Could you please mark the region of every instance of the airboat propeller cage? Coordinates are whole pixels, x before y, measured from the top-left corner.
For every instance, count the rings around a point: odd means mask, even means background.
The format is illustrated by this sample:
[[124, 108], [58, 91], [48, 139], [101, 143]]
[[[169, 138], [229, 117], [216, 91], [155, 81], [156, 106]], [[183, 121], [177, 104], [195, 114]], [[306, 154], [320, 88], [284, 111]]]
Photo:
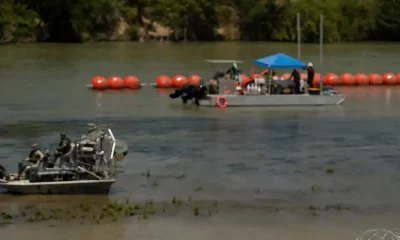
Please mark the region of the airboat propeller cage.
[[111, 130], [112, 129], [108, 129], [108, 131], [113, 141], [111, 152], [110, 159], [113, 159], [115, 149], [116, 145], [116, 140]]

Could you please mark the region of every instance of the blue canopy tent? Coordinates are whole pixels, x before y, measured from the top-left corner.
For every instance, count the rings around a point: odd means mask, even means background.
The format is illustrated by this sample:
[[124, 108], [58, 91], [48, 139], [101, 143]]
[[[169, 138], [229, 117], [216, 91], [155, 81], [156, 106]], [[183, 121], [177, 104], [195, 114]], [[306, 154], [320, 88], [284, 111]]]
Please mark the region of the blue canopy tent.
[[307, 65], [298, 60], [287, 55], [282, 53], [278, 53], [273, 55], [262, 58], [255, 60], [255, 64], [259, 66], [270, 68], [298, 68], [305, 69]]

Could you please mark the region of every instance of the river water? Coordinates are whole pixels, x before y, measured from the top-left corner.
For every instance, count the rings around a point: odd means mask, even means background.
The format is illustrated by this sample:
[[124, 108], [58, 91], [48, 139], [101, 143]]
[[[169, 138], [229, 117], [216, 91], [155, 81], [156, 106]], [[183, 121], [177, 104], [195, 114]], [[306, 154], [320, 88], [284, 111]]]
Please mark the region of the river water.
[[[198, 43], [194, 44], [146, 43], [98, 43], [94, 44], [26, 44], [1, 46], [0, 65], [0, 149], [1, 163], [8, 169], [15, 171], [19, 160], [27, 154], [32, 143], [37, 141], [44, 147], [57, 143], [60, 132], [65, 132], [73, 139], [85, 132], [86, 122], [106, 123], [111, 125], [116, 137], [128, 141], [130, 152], [120, 165], [121, 173], [108, 199], [128, 198], [141, 203], [152, 198], [157, 203], [171, 200], [174, 196], [184, 200], [193, 198], [200, 202], [218, 201], [221, 209], [218, 213], [210, 217], [195, 217], [183, 210], [172, 216], [157, 216], [147, 221], [127, 220], [117, 223], [98, 225], [82, 225], [70, 223], [65, 239], [129, 239], [133, 236], [140, 239], [243, 239], [249, 236], [256, 239], [322, 238], [333, 239], [354, 239], [368, 228], [391, 228], [398, 227], [400, 177], [397, 173], [400, 166], [398, 141], [400, 87], [339, 87], [347, 97], [343, 106], [326, 107], [218, 109], [183, 106], [179, 100], [173, 101], [168, 98], [169, 90], [159, 90], [147, 87], [137, 91], [119, 91], [93, 92], [85, 87], [93, 76], [135, 75], [143, 82], [153, 82], [158, 75], [199, 74], [207, 78], [212, 76], [214, 70], [228, 66], [211, 66], [203, 59], [233, 59], [246, 61], [239, 68], [249, 73], [254, 59], [279, 52], [297, 56], [296, 45], [271, 43]], [[318, 72], [351, 73], [392, 72], [397, 73], [400, 60], [396, 54], [400, 49], [400, 45], [374, 43], [370, 44], [341, 44], [324, 46], [324, 64], [320, 64], [318, 45], [302, 45], [302, 59], [306, 62], [312, 61]], [[26, 204], [81, 202], [85, 200], [109, 201], [92, 197], [46, 196], [16, 196], [0, 195], [0, 209], [5, 211]], [[8, 237], [24, 237], [29, 233], [47, 240], [67, 225], [24, 224], [23, 230], [15, 224], [0, 229]], [[309, 207], [322, 209], [316, 216], [310, 213]], [[264, 209], [279, 209], [274, 214]], [[149, 170], [151, 177], [144, 176]], [[334, 170], [330, 175], [326, 169]]]

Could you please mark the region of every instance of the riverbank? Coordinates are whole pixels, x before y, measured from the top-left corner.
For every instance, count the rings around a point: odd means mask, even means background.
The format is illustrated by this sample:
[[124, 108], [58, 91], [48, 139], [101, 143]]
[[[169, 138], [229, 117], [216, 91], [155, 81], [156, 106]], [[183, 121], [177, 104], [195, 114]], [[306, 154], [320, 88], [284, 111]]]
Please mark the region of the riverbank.
[[[213, 239], [223, 240], [228, 239], [245, 239], [249, 236], [253, 239], [263, 239], [268, 238], [281, 240], [298, 239], [325, 239], [329, 240], [346, 239], [355, 239], [363, 234], [368, 229], [375, 229], [379, 228], [394, 229], [398, 227], [399, 216], [394, 213], [375, 213], [371, 214], [350, 212], [346, 210], [332, 209], [323, 212], [307, 209], [301, 209], [294, 211], [287, 209], [271, 209], [264, 207], [258, 207], [240, 204], [234, 205], [221, 202], [217, 205], [212, 203], [213, 209], [204, 209], [206, 202], [198, 202], [200, 209], [198, 215], [196, 215], [192, 204], [186, 201], [174, 204], [172, 202], [159, 204], [154, 202], [152, 207], [154, 211], [146, 216], [142, 215], [143, 209], [137, 210], [138, 214], [133, 214], [120, 218], [110, 218], [107, 213], [101, 220], [93, 219], [92, 215], [102, 216], [89, 208], [85, 211], [85, 202], [79, 203], [71, 212], [81, 209], [81, 214], [74, 215], [70, 214], [69, 218], [59, 218], [43, 219], [45, 208], [54, 205], [66, 207], [65, 202], [54, 202], [54, 197], [40, 196], [40, 203], [33, 203], [40, 211], [34, 210], [37, 217], [28, 222], [14, 221], [0, 226], [3, 236], [15, 238], [24, 238], [28, 235], [38, 237], [43, 240], [52, 239], [62, 230], [64, 239], [84, 239], [93, 238], [101, 240], [110, 239], [122, 240], [135, 239]], [[29, 211], [27, 206], [21, 206], [18, 200], [11, 209], [20, 208], [20, 212]], [[69, 206], [73, 201], [69, 196]], [[138, 204], [138, 209], [145, 205]], [[0, 206], [4, 209], [4, 203]]]
[[156, 1], [144, 0], [137, 1], [107, 0], [89, 0], [72, 4], [64, 1], [44, 3], [38, 0], [5, 0], [0, 3], [0, 43], [17, 42], [79, 42], [124, 40], [147, 41], [154, 39], [162, 41], [214, 41], [219, 40], [230, 41], [237, 40], [293, 42], [297, 40], [296, 26], [296, 13], [301, 13], [302, 41], [307, 42], [319, 42], [319, 19], [320, 11], [324, 11], [324, 42], [331, 42], [370, 40], [382, 40], [393, 41], [400, 40], [400, 27], [396, 23], [396, 15], [387, 12], [388, 8], [394, 12], [400, 11], [400, 3], [396, 1], [369, 1], [357, 2], [333, 0], [323, 3], [317, 0], [310, 1], [300, 0], [295, 2], [274, 0], [233, 1], [226, 3], [217, 0], [207, 1], [175, 0]]

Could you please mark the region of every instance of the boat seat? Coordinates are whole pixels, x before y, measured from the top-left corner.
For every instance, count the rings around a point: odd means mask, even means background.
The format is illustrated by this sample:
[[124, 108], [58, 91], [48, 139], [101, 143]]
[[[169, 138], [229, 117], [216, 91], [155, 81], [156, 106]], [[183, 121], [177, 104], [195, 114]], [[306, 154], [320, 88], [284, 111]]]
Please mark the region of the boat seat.
[[57, 158], [54, 164], [54, 167], [52, 168], [61, 167], [67, 162], [70, 162], [72, 153], [74, 151], [75, 145], [76, 144], [72, 143], [70, 145], [71, 147], [69, 151], [65, 154]]
[[92, 147], [84, 146], [83, 148], [82, 146], [82, 151], [85, 152], [94, 152], [95, 148], [94, 150], [94, 147]]

